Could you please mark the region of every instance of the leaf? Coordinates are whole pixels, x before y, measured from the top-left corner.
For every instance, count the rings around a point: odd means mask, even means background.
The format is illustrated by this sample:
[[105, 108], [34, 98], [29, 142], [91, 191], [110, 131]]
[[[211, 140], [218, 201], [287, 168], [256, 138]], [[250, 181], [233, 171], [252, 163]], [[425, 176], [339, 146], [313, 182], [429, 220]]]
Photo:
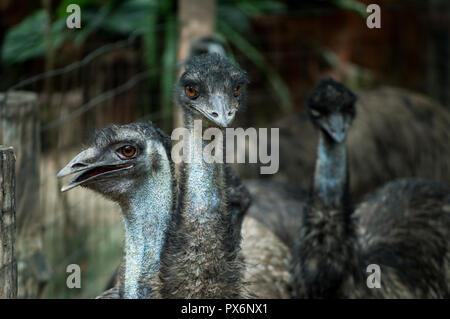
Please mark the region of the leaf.
[[96, 0], [63, 0], [55, 11], [56, 13], [56, 17], [59, 19], [65, 19], [70, 14], [68, 13], [67, 12], [67, 7], [71, 4], [76, 4], [81, 7], [80, 8], [82, 13], [86, 10], [90, 8], [92, 9], [93, 8], [98, 10], [99, 4], [100, 3]]
[[[6, 35], [2, 49], [1, 60], [6, 65], [22, 62], [33, 58], [45, 55], [46, 47], [44, 38], [45, 28], [48, 22], [48, 17], [45, 10], [38, 10], [25, 19], [20, 23], [9, 30]], [[63, 32], [66, 26], [60, 22], [52, 25], [52, 41], [51, 46], [58, 49], [68, 35], [68, 33]]]
[[252, 1], [246, 0], [248, 1], [241, 1], [237, 3], [237, 7], [248, 16], [251, 17], [267, 13], [275, 14], [273, 13], [282, 13], [285, 9], [285, 5], [280, 2], [267, 0], [269, 1]]
[[220, 21], [229, 25], [243, 33], [251, 33], [251, 25], [249, 17], [241, 10], [236, 10], [236, 6], [220, 5], [219, 4], [217, 12], [217, 21]]
[[363, 17], [366, 17], [367, 15], [366, 9], [366, 5], [358, 1], [354, 0], [329, 0], [329, 2], [338, 7], [344, 9], [354, 11], [358, 13]]
[[108, 32], [122, 34], [130, 34], [138, 30], [140, 35], [148, 31], [150, 24], [149, 18], [152, 12], [157, 10], [157, 2], [150, 0], [129, 0], [114, 8], [108, 16], [102, 23], [102, 29]]

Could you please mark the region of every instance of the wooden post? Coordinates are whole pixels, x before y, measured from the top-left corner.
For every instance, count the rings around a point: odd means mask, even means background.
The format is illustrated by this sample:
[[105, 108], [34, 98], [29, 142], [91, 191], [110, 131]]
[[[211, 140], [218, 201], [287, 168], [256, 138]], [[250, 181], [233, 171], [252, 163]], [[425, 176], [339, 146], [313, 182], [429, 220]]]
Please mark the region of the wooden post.
[[[215, 0], [178, 0], [178, 12], [179, 34], [180, 34], [178, 48], [178, 61], [180, 62], [184, 60], [188, 57], [191, 45], [196, 41], [204, 37], [213, 35], [215, 30]], [[181, 127], [183, 124], [181, 111], [177, 106], [174, 110], [174, 127]], [[180, 74], [183, 73], [181, 69]]]
[[17, 265], [14, 248], [15, 242], [16, 221], [15, 216], [15, 160], [13, 148], [0, 145], [0, 299], [17, 297]]
[[49, 278], [48, 264], [42, 249], [43, 233], [43, 219], [39, 207], [39, 184], [40, 135], [39, 124], [38, 99], [36, 93], [21, 91], [16, 91], [6, 94], [0, 94], [0, 104], [2, 108], [2, 126], [2, 140], [3, 144], [12, 146], [15, 150], [16, 156], [16, 221], [17, 232], [16, 247], [16, 256], [19, 268], [18, 279], [18, 298], [37, 298], [42, 287]]

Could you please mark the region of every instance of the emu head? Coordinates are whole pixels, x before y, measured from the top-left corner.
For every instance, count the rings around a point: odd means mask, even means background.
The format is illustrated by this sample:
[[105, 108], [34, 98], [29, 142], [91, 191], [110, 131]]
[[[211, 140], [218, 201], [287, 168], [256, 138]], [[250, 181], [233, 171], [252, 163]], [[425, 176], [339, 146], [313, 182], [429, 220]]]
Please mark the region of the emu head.
[[211, 54], [204, 54], [193, 57], [187, 62], [185, 70], [177, 83], [175, 90], [175, 99], [185, 112], [194, 119], [207, 120], [208, 126], [225, 127], [229, 126], [233, 121], [238, 110], [245, 105], [246, 87], [248, 80], [245, 72], [238, 67], [234, 65], [226, 58], [216, 53]]
[[86, 149], [74, 157], [56, 176], [61, 177], [77, 173], [71, 181], [62, 187], [61, 191], [66, 191], [78, 186], [86, 187], [95, 191], [114, 201], [121, 203], [142, 183], [142, 179], [147, 177], [154, 170], [158, 169], [163, 156], [169, 156], [162, 153], [170, 154], [170, 140], [158, 129], [149, 123], [134, 123], [120, 126], [112, 125], [97, 131], [92, 138]]
[[342, 84], [330, 78], [319, 81], [318, 85], [310, 96], [307, 102], [307, 111], [310, 118], [314, 125], [324, 132], [330, 139], [336, 143], [341, 143], [345, 141], [351, 124], [356, 114], [355, 104], [357, 97], [347, 88]]

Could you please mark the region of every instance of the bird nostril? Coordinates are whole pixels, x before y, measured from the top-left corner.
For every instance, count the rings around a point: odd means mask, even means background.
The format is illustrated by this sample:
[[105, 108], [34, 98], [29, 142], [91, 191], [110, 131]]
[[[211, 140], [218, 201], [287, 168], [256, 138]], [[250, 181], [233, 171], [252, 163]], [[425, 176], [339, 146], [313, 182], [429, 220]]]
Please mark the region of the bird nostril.
[[228, 116], [229, 116], [233, 115], [234, 111], [232, 110], [228, 112]]
[[218, 117], [218, 113], [216, 112], [211, 112], [212, 116], [214, 117]]
[[76, 163], [72, 165], [72, 168], [76, 169], [75, 168], [85, 167], [88, 165], [80, 163]]

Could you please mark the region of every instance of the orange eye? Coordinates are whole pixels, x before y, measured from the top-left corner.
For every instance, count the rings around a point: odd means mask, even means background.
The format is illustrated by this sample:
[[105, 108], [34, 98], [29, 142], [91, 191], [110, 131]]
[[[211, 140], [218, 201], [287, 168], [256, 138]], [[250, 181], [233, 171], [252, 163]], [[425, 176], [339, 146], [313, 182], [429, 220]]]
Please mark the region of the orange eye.
[[196, 97], [197, 93], [196, 91], [192, 86], [188, 85], [185, 88], [186, 95], [191, 98], [192, 98]]
[[241, 85], [239, 85], [235, 88], [234, 93], [234, 95], [237, 96], [240, 94], [241, 89]]
[[128, 145], [126, 145], [120, 148], [121, 155], [122, 154], [124, 156], [129, 158], [135, 155], [136, 153], [136, 148], [134, 146]]

